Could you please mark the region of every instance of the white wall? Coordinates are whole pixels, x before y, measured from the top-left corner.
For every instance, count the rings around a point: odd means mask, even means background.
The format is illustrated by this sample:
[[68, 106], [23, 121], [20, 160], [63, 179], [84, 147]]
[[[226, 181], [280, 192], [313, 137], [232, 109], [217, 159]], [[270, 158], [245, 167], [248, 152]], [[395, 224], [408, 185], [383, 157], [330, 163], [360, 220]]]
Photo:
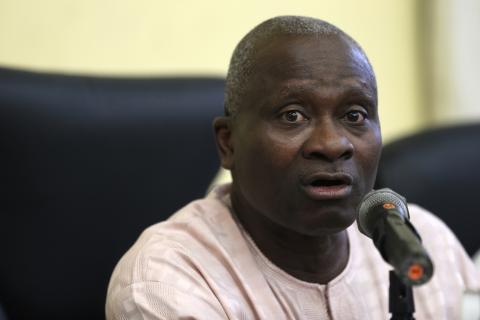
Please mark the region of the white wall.
[[428, 80], [431, 85], [431, 90], [432, 111], [435, 123], [442, 124], [460, 122], [480, 122], [480, 0], [440, 0], [431, 2], [431, 19], [430, 42], [427, 48], [431, 61], [430, 68], [431, 72]]

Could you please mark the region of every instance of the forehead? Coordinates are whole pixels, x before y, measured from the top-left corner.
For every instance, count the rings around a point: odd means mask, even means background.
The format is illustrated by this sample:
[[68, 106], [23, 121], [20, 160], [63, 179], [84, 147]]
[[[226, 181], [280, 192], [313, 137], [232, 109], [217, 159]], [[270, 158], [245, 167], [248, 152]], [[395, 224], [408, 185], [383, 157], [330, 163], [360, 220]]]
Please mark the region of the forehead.
[[368, 61], [360, 49], [342, 36], [334, 35], [324, 36], [308, 35], [306, 36], [278, 36], [259, 45], [254, 58], [253, 71], [251, 78], [250, 93], [255, 96], [261, 91], [266, 94], [273, 90], [277, 94], [285, 93], [294, 88], [296, 91], [323, 88], [340, 91], [353, 89], [362, 91], [376, 100], [376, 86], [373, 72]]

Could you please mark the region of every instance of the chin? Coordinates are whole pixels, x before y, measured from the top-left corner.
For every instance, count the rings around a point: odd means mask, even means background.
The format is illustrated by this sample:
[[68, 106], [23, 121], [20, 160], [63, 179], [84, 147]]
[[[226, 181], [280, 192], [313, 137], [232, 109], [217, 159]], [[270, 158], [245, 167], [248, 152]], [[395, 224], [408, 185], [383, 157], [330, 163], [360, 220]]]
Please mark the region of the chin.
[[302, 234], [313, 236], [319, 236], [329, 234], [334, 234], [345, 230], [349, 227], [355, 222], [356, 216], [355, 210], [342, 211], [332, 210], [325, 212], [326, 211], [320, 212], [314, 215], [309, 215], [308, 218], [303, 221], [298, 221], [294, 224], [297, 225], [296, 231]]

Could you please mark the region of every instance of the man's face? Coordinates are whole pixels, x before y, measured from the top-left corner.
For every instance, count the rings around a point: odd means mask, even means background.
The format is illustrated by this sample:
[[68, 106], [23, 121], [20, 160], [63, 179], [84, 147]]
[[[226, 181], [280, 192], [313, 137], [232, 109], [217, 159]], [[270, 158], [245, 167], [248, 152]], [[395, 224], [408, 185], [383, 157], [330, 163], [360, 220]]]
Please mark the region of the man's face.
[[372, 70], [359, 50], [338, 36], [280, 36], [262, 46], [256, 55], [254, 73], [250, 78], [247, 93], [232, 126], [230, 138], [231, 154], [224, 156], [223, 163], [227, 163], [233, 177], [232, 202], [243, 210], [250, 210], [280, 226], [307, 235], [318, 235], [342, 230], [352, 224], [356, 217], [356, 207], [365, 193], [372, 189], [381, 148], [381, 136], [377, 111], [376, 86]]

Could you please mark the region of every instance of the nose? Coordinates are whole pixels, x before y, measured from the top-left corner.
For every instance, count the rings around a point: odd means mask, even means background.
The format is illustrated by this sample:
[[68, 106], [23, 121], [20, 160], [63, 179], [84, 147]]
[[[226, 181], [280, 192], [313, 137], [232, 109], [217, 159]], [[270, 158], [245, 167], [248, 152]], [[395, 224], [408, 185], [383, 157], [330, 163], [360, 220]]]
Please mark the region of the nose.
[[340, 159], [348, 160], [353, 156], [354, 148], [353, 144], [345, 133], [343, 128], [337, 127], [332, 121], [326, 121], [316, 125], [311, 132], [308, 138], [304, 143], [302, 152], [305, 159], [321, 159], [330, 162], [334, 162]]

